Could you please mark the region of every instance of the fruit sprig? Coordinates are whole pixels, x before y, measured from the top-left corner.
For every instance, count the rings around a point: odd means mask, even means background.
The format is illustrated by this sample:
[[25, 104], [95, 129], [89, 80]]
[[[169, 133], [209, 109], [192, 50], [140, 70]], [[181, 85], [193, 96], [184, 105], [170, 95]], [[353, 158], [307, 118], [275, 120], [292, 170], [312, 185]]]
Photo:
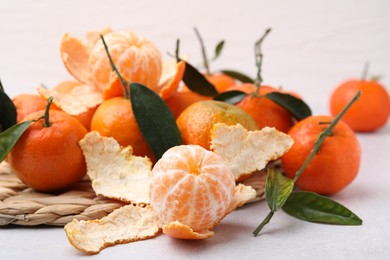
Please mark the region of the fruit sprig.
[[315, 193], [302, 191], [298, 193], [293, 193], [294, 185], [319, 150], [324, 140], [333, 134], [332, 130], [351, 106], [360, 96], [361, 92], [359, 91], [341, 112], [336, 116], [325, 130], [319, 135], [311, 152], [301, 167], [296, 173], [294, 179], [283, 176], [281, 171], [270, 169], [267, 174], [266, 189], [266, 200], [268, 205], [271, 210], [265, 218], [253, 232], [254, 236], [257, 236], [265, 225], [269, 223], [275, 212], [282, 208], [284, 209], [284, 205], [290, 215], [307, 221], [324, 223], [348, 225], [361, 225], [362, 221], [358, 216], [340, 204], [326, 197], [321, 196]]

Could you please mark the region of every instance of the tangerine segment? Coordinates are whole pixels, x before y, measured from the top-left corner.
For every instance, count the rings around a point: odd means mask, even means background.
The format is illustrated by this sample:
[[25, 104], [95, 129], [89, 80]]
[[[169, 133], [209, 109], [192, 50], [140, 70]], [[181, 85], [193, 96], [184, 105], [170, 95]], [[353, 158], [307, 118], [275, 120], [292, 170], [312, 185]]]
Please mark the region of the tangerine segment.
[[168, 235], [174, 238], [184, 239], [199, 240], [209, 238], [214, 236], [214, 232], [212, 231], [207, 230], [200, 232], [195, 232], [190, 226], [186, 225], [183, 224], [178, 221], [174, 221], [166, 225], [163, 226], [163, 233]]
[[[184, 74], [185, 68], [185, 62], [181, 61], [177, 63], [175, 61], [163, 62], [163, 68], [162, 75], [158, 84], [154, 91], [159, 94], [162, 99], [167, 99], [175, 93]], [[103, 91], [103, 99], [106, 100], [114, 97], [123, 96], [124, 94], [123, 86], [121, 81], [118, 77], [114, 77]]]
[[201, 147], [196, 145], [181, 145], [169, 149], [156, 164], [153, 169], [151, 175], [152, 177], [150, 189], [150, 203], [159, 216], [162, 225], [167, 225], [173, 221], [177, 221], [192, 228], [196, 232], [212, 229], [234, 206], [234, 201], [235, 183], [233, 175], [223, 161], [220, 156]]
[[155, 237], [161, 232], [156, 213], [149, 207], [143, 207], [131, 205], [127, 205], [115, 210], [105, 217], [96, 220], [80, 221], [75, 219], [64, 227], [68, 239], [72, 246], [81, 251], [88, 254], [96, 254], [106, 247], [121, 244], [143, 240]]
[[79, 142], [87, 163], [87, 173], [90, 178], [92, 183], [92, 187], [96, 194], [130, 203], [143, 204], [149, 204], [150, 173], [152, 165], [151, 161], [146, 157], [140, 157], [132, 155], [132, 149], [130, 146], [122, 148], [114, 138], [100, 136], [98, 132], [93, 131], [89, 133]]

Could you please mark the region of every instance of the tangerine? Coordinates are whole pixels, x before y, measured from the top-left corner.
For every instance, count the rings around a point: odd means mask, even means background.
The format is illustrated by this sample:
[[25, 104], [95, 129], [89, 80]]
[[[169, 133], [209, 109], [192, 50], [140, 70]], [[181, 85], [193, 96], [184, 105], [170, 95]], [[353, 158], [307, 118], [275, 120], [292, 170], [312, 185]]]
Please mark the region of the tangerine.
[[91, 131], [98, 131], [102, 136], [113, 137], [122, 146], [132, 146], [134, 154], [140, 156], [147, 156], [153, 160], [154, 156], [149, 146], [143, 136], [139, 128], [132, 109], [131, 101], [122, 97], [116, 97], [104, 101], [97, 109], [91, 121]]
[[224, 123], [228, 125], [234, 125], [238, 123], [248, 130], [257, 130], [258, 128], [256, 121], [247, 113], [241, 109], [231, 104], [213, 100], [206, 100], [194, 103], [185, 109], [179, 116], [176, 121], [182, 137], [183, 144], [194, 144], [199, 145], [209, 150], [210, 148], [211, 137], [210, 132], [215, 123]]
[[[327, 136], [312, 160], [307, 166], [296, 182], [297, 186], [304, 190], [315, 192], [321, 194], [328, 195], [336, 193], [340, 191], [353, 181], [357, 175], [360, 166], [361, 156], [361, 149], [357, 138], [353, 131], [346, 123], [339, 121], [334, 128], [331, 136]], [[290, 178], [294, 178], [296, 173], [301, 167], [308, 157], [312, 150], [319, 135], [327, 128], [329, 123], [334, 119], [330, 116], [311, 116], [302, 120], [292, 127], [288, 133], [294, 140], [293, 146], [287, 153], [282, 156], [281, 162], [286, 175]]]
[[[87, 131], [81, 123], [73, 117], [62, 111], [56, 110], [50, 110], [48, 118], [42, 118], [30, 125], [13, 147], [8, 156], [8, 161], [13, 171], [19, 179], [37, 191], [46, 192], [51, 192], [67, 188], [81, 180], [86, 173], [86, 165], [82, 150], [79, 145], [79, 141], [83, 138]], [[46, 111], [42, 110], [27, 115], [24, 120], [35, 120], [43, 115]], [[49, 124], [45, 121], [48, 119]]]
[[279, 91], [273, 87], [267, 86], [262, 86], [258, 89], [257, 96], [251, 95], [256, 92], [256, 86], [249, 83], [245, 83], [240, 85], [229, 88], [229, 90], [240, 90], [248, 94], [245, 98], [235, 105], [237, 106], [251, 115], [257, 122], [260, 129], [267, 126], [271, 127], [275, 127], [276, 129], [285, 133], [291, 128], [294, 122], [292, 117], [290, 113], [285, 109], [279, 105], [275, 103], [269, 99], [263, 96], [269, 93]]
[[233, 78], [225, 74], [221, 73], [216, 73], [208, 75], [205, 76], [208, 81], [215, 87], [218, 93], [224, 92], [226, 90], [230, 87], [236, 85], [236, 80]]
[[374, 131], [384, 126], [388, 121], [390, 113], [390, 97], [384, 86], [373, 80], [350, 80], [343, 83], [336, 88], [331, 95], [330, 100], [330, 113], [334, 116], [340, 112], [354, 95], [360, 90], [361, 94], [359, 98], [349, 109], [341, 119], [350, 126], [354, 131], [361, 132], [369, 132]]
[[204, 96], [196, 93], [192, 91], [188, 90], [189, 91], [178, 91], [166, 99], [165, 101], [172, 112], [175, 118], [179, 118], [178, 117], [187, 107], [196, 102], [205, 100], [209, 100], [212, 98], [210, 97]]
[[[235, 181], [233, 175], [220, 156], [197, 145], [182, 145], [171, 148], [165, 152], [161, 159], [156, 164], [151, 172], [150, 201], [151, 205], [158, 215], [163, 226], [163, 232], [174, 237], [186, 239], [199, 239], [192, 231], [203, 234], [206, 233], [219, 223], [221, 219], [233, 209], [234, 205], [234, 199]], [[183, 233], [183, 225], [191, 228], [192, 230], [185, 228]], [[172, 222], [177, 224], [172, 226]]]

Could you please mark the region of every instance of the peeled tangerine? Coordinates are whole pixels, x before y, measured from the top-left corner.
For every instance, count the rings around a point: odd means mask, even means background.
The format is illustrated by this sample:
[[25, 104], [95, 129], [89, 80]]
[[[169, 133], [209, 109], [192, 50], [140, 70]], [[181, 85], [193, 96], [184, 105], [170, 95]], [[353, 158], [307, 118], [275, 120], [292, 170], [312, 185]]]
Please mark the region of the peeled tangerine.
[[220, 156], [197, 145], [183, 145], [174, 147], [165, 152], [161, 159], [155, 165], [151, 173], [150, 200], [151, 205], [159, 217], [164, 233], [176, 238], [189, 239], [202, 239], [214, 236], [213, 228], [227, 214], [234, 209], [235, 205], [234, 195], [235, 193], [235, 181], [233, 175]]

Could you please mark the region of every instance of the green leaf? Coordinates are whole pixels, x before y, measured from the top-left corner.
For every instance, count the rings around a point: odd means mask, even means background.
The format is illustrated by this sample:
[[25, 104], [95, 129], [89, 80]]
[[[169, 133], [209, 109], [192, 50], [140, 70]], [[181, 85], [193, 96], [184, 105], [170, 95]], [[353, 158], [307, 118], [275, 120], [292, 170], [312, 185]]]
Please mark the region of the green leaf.
[[294, 118], [296, 118], [298, 121], [303, 119], [309, 116], [311, 116], [311, 110], [309, 106], [303, 101], [300, 99], [288, 94], [277, 92], [273, 92], [266, 94], [265, 97], [273, 101], [281, 106], [290, 112]]
[[190, 90], [204, 96], [214, 96], [218, 93], [213, 85], [195, 68], [190, 64], [186, 62], [185, 71], [183, 77], [184, 82]]
[[293, 192], [290, 196], [285, 203], [282, 209], [288, 214], [294, 217], [305, 221], [323, 223], [343, 225], [362, 225], [362, 220], [358, 216], [348, 209], [339, 203], [334, 201], [327, 197], [322, 196], [315, 193], [309, 192]]
[[130, 83], [130, 98], [133, 110], [138, 126], [151, 149], [157, 161], [162, 156], [165, 151], [174, 146], [182, 145], [181, 136], [174, 117], [171, 111], [164, 101], [154, 92], [142, 84], [136, 83]]
[[220, 72], [240, 81], [240, 82], [245, 83], [254, 83], [254, 80], [248, 76], [240, 72], [235, 71], [231, 70], [221, 70]]
[[220, 55], [224, 46], [224, 42], [225, 43], [223, 39], [222, 41], [221, 41], [216, 45], [215, 49], [215, 53], [213, 59], [212, 59], [213, 61], [217, 59]]
[[217, 95], [213, 98], [214, 100], [221, 101], [232, 104], [235, 104], [239, 102], [243, 99], [248, 95], [244, 92], [237, 90], [231, 90], [233, 91], [229, 91], [223, 92]]
[[32, 121], [30, 120], [29, 120], [12, 126], [0, 134], [0, 161], [1, 163], [22, 135], [30, 125]]
[[2, 85], [0, 81], [0, 132], [1, 132], [7, 129], [16, 124], [16, 117], [17, 119], [16, 109], [12, 101], [4, 91], [4, 90]]
[[290, 179], [284, 176], [281, 171], [273, 168], [268, 168], [266, 183], [266, 200], [268, 205], [272, 212], [279, 210], [283, 205], [291, 193], [294, 186], [294, 182]]

